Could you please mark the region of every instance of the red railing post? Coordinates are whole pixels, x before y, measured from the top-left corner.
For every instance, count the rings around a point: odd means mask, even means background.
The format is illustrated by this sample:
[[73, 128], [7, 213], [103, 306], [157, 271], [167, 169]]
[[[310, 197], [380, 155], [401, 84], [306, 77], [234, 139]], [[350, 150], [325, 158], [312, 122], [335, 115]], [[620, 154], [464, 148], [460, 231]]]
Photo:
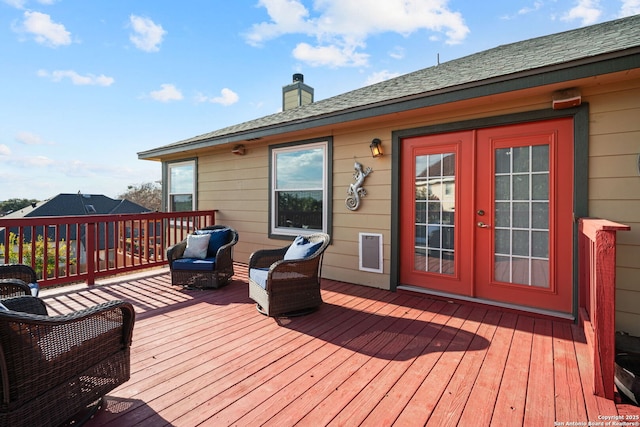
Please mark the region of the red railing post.
[[96, 224], [92, 222], [87, 223], [86, 240], [86, 252], [87, 274], [87, 278], [86, 280], [88, 285], [95, 285], [96, 261], [96, 244], [95, 240], [96, 232]]
[[615, 223], [606, 220], [585, 218], [580, 220], [579, 227], [579, 299], [581, 312], [586, 313], [589, 321], [582, 324], [591, 325], [592, 330], [585, 332], [588, 336], [592, 336], [592, 359], [594, 367], [594, 393], [599, 396], [603, 396], [609, 399], [614, 399], [615, 345], [616, 240], [616, 232], [630, 230], [629, 226]]

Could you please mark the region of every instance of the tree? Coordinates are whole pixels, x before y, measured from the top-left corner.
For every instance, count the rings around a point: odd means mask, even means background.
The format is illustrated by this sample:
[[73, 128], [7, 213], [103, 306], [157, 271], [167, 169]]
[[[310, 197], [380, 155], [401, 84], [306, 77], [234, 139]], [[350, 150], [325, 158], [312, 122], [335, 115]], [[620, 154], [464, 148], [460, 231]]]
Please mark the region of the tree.
[[125, 199], [145, 207], [153, 211], [160, 211], [162, 206], [162, 188], [160, 182], [150, 182], [134, 185], [130, 185], [125, 193], [119, 194], [118, 199]]
[[33, 204], [39, 201], [35, 199], [22, 199], [14, 198], [1, 202], [0, 203], [0, 215], [9, 213], [13, 211], [16, 211]]

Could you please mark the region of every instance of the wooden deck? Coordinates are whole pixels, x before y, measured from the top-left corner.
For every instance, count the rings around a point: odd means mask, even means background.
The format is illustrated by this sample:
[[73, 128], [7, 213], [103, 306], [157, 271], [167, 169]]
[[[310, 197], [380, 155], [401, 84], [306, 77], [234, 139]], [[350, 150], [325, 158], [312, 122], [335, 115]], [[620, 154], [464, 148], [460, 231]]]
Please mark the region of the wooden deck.
[[368, 288], [324, 279], [322, 308], [304, 317], [273, 319], [259, 314], [248, 296], [246, 266], [237, 264], [235, 280], [224, 289], [194, 292], [171, 286], [168, 270], [162, 269], [125, 277], [110, 283], [66, 291], [46, 290], [42, 293], [52, 314], [64, 313], [111, 299], [126, 299], [134, 304], [137, 314], [132, 351], [131, 380], [108, 395], [104, 406], [86, 426], [258, 426], [337, 426], [500, 425], [550, 426], [589, 421], [607, 423], [603, 417], [622, 416], [633, 422], [639, 421], [640, 408], [599, 398], [592, 394], [591, 363], [584, 334], [577, 325], [502, 311]]

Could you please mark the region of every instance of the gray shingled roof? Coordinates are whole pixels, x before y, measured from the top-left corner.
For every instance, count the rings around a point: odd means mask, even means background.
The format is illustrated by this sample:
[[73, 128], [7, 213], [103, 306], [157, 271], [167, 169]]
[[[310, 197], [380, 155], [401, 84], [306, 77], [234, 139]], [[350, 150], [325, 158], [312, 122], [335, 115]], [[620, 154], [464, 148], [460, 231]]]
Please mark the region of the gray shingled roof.
[[637, 55], [640, 47], [640, 14], [630, 17], [578, 29], [504, 45], [384, 81], [310, 104], [227, 127], [138, 154], [140, 158], [151, 158], [158, 155], [209, 145], [214, 145], [259, 137], [261, 132], [278, 133], [278, 129], [293, 125], [309, 125], [319, 118], [331, 116], [336, 117], [358, 110], [371, 109], [376, 106], [393, 104], [472, 87], [477, 87], [500, 81], [506, 81], [524, 76], [547, 73], [551, 70], [566, 69], [603, 60], [603, 55], [609, 57]]
[[3, 218], [16, 218], [46, 216], [71, 216], [88, 215], [136, 213], [150, 212], [150, 210], [142, 206], [127, 200], [116, 199], [112, 199], [106, 196], [97, 194], [85, 194], [61, 193], [50, 199], [39, 202], [33, 206], [29, 206], [5, 216]]

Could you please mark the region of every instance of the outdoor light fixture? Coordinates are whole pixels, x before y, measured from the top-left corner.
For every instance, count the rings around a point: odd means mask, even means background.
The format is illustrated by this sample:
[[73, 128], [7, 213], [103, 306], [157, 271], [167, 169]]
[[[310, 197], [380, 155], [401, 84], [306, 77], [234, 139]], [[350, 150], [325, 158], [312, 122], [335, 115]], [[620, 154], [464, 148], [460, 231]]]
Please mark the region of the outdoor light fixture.
[[381, 144], [381, 140], [377, 138], [374, 138], [370, 144], [370, 148], [372, 155], [373, 158], [381, 157], [383, 154], [383, 152]]
[[240, 144], [233, 147], [232, 152], [233, 154], [238, 155], [244, 155], [245, 153], [245, 149], [244, 145]]
[[577, 88], [571, 88], [557, 91], [552, 94], [552, 108], [555, 110], [570, 108], [575, 107], [581, 105], [581, 91]]

